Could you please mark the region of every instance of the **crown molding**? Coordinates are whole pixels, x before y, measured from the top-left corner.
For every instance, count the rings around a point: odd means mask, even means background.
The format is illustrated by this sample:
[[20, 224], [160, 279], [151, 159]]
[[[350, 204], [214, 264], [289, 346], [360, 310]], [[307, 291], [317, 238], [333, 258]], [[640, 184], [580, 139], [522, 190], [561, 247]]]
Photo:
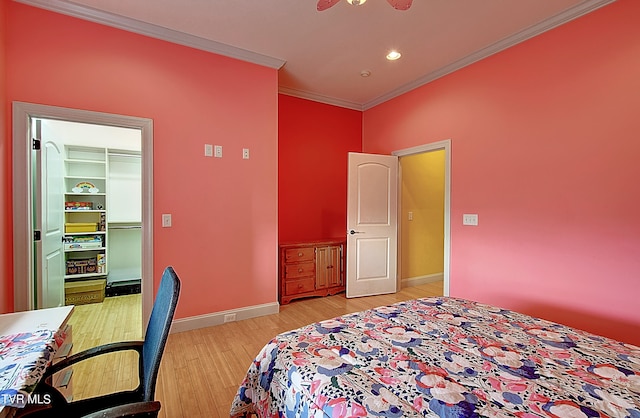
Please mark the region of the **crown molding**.
[[[279, 93], [354, 110], [364, 111], [376, 106], [490, 56], [589, 13], [617, 0], [587, 0], [575, 6], [479, 50], [385, 94], [365, 103], [358, 103], [307, 91], [283, 87], [279, 87]], [[21, 3], [105, 25], [185, 46], [276, 69], [280, 69], [287, 61], [264, 55], [185, 33], [85, 6], [63, 0], [14, 0]]]
[[446, 66], [440, 68], [412, 82], [406, 84], [392, 91], [362, 105], [362, 110], [367, 110], [426, 84], [478, 61], [509, 48], [513, 46], [589, 13], [593, 11], [616, 1], [617, 0], [587, 0], [554, 16], [553, 16], [501, 40], [464, 57]]
[[322, 95], [315, 93], [281, 86], [278, 91], [282, 94], [305, 99], [322, 103], [336, 106], [359, 111], [364, 111], [362, 104], [341, 99]]
[[201, 50], [275, 69], [279, 69], [287, 62], [281, 59], [268, 56], [182, 32], [119, 15], [63, 0], [15, 0], [15, 1], [43, 9], [63, 14], [150, 37]]

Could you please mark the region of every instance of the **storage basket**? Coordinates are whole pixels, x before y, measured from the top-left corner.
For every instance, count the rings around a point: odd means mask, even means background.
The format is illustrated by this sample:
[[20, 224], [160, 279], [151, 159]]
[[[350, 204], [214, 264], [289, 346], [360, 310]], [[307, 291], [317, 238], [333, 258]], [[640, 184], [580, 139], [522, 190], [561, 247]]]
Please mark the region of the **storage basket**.
[[97, 273], [97, 262], [96, 258], [87, 258], [85, 259], [70, 259], [66, 261], [66, 274], [69, 275], [82, 274]]
[[97, 232], [97, 223], [65, 223], [65, 233], [91, 232]]
[[98, 279], [96, 280], [88, 280], [69, 282], [65, 283], [65, 305], [78, 305], [103, 302], [105, 295], [106, 279]]

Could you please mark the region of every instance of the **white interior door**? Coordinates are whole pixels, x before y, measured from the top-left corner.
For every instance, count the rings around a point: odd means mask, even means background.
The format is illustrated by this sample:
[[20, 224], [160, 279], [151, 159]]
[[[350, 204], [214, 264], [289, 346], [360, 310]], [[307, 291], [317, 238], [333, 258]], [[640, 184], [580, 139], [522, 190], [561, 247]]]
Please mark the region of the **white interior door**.
[[41, 240], [36, 242], [37, 259], [36, 278], [37, 308], [44, 308], [64, 306], [64, 256], [62, 242], [64, 223], [64, 186], [63, 182], [64, 170], [64, 149], [62, 144], [54, 138], [48, 137], [46, 129], [41, 130], [41, 120], [36, 120], [36, 138], [41, 138], [40, 151], [36, 151], [36, 163], [40, 181], [34, 186], [40, 199], [34, 199], [36, 215], [36, 230], [41, 230]]
[[355, 153], [349, 153], [348, 173], [347, 242], [346, 297], [355, 297], [397, 292], [397, 188], [398, 156]]

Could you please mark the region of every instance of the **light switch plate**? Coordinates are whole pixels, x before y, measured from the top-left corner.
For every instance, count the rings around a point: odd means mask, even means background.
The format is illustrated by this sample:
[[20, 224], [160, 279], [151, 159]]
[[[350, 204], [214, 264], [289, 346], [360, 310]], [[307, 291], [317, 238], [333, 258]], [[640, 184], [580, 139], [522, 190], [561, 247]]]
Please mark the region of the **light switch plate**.
[[212, 157], [213, 155], [213, 146], [210, 144], [205, 144], [204, 151], [204, 155], [207, 157]]
[[171, 227], [172, 225], [172, 215], [170, 214], [162, 214], [162, 227]]
[[463, 225], [477, 226], [478, 224], [478, 214], [463, 214]]

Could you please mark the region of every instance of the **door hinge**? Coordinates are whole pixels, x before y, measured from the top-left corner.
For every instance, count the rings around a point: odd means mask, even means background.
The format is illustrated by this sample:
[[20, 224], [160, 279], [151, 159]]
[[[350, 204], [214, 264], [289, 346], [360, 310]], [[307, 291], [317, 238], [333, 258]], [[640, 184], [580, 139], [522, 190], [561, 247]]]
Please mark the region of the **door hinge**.
[[33, 138], [32, 141], [32, 149], [35, 150], [40, 150], [41, 148], [41, 140], [39, 139]]
[[35, 230], [34, 233], [34, 241], [40, 241], [41, 239], [41, 231], [37, 230]]

